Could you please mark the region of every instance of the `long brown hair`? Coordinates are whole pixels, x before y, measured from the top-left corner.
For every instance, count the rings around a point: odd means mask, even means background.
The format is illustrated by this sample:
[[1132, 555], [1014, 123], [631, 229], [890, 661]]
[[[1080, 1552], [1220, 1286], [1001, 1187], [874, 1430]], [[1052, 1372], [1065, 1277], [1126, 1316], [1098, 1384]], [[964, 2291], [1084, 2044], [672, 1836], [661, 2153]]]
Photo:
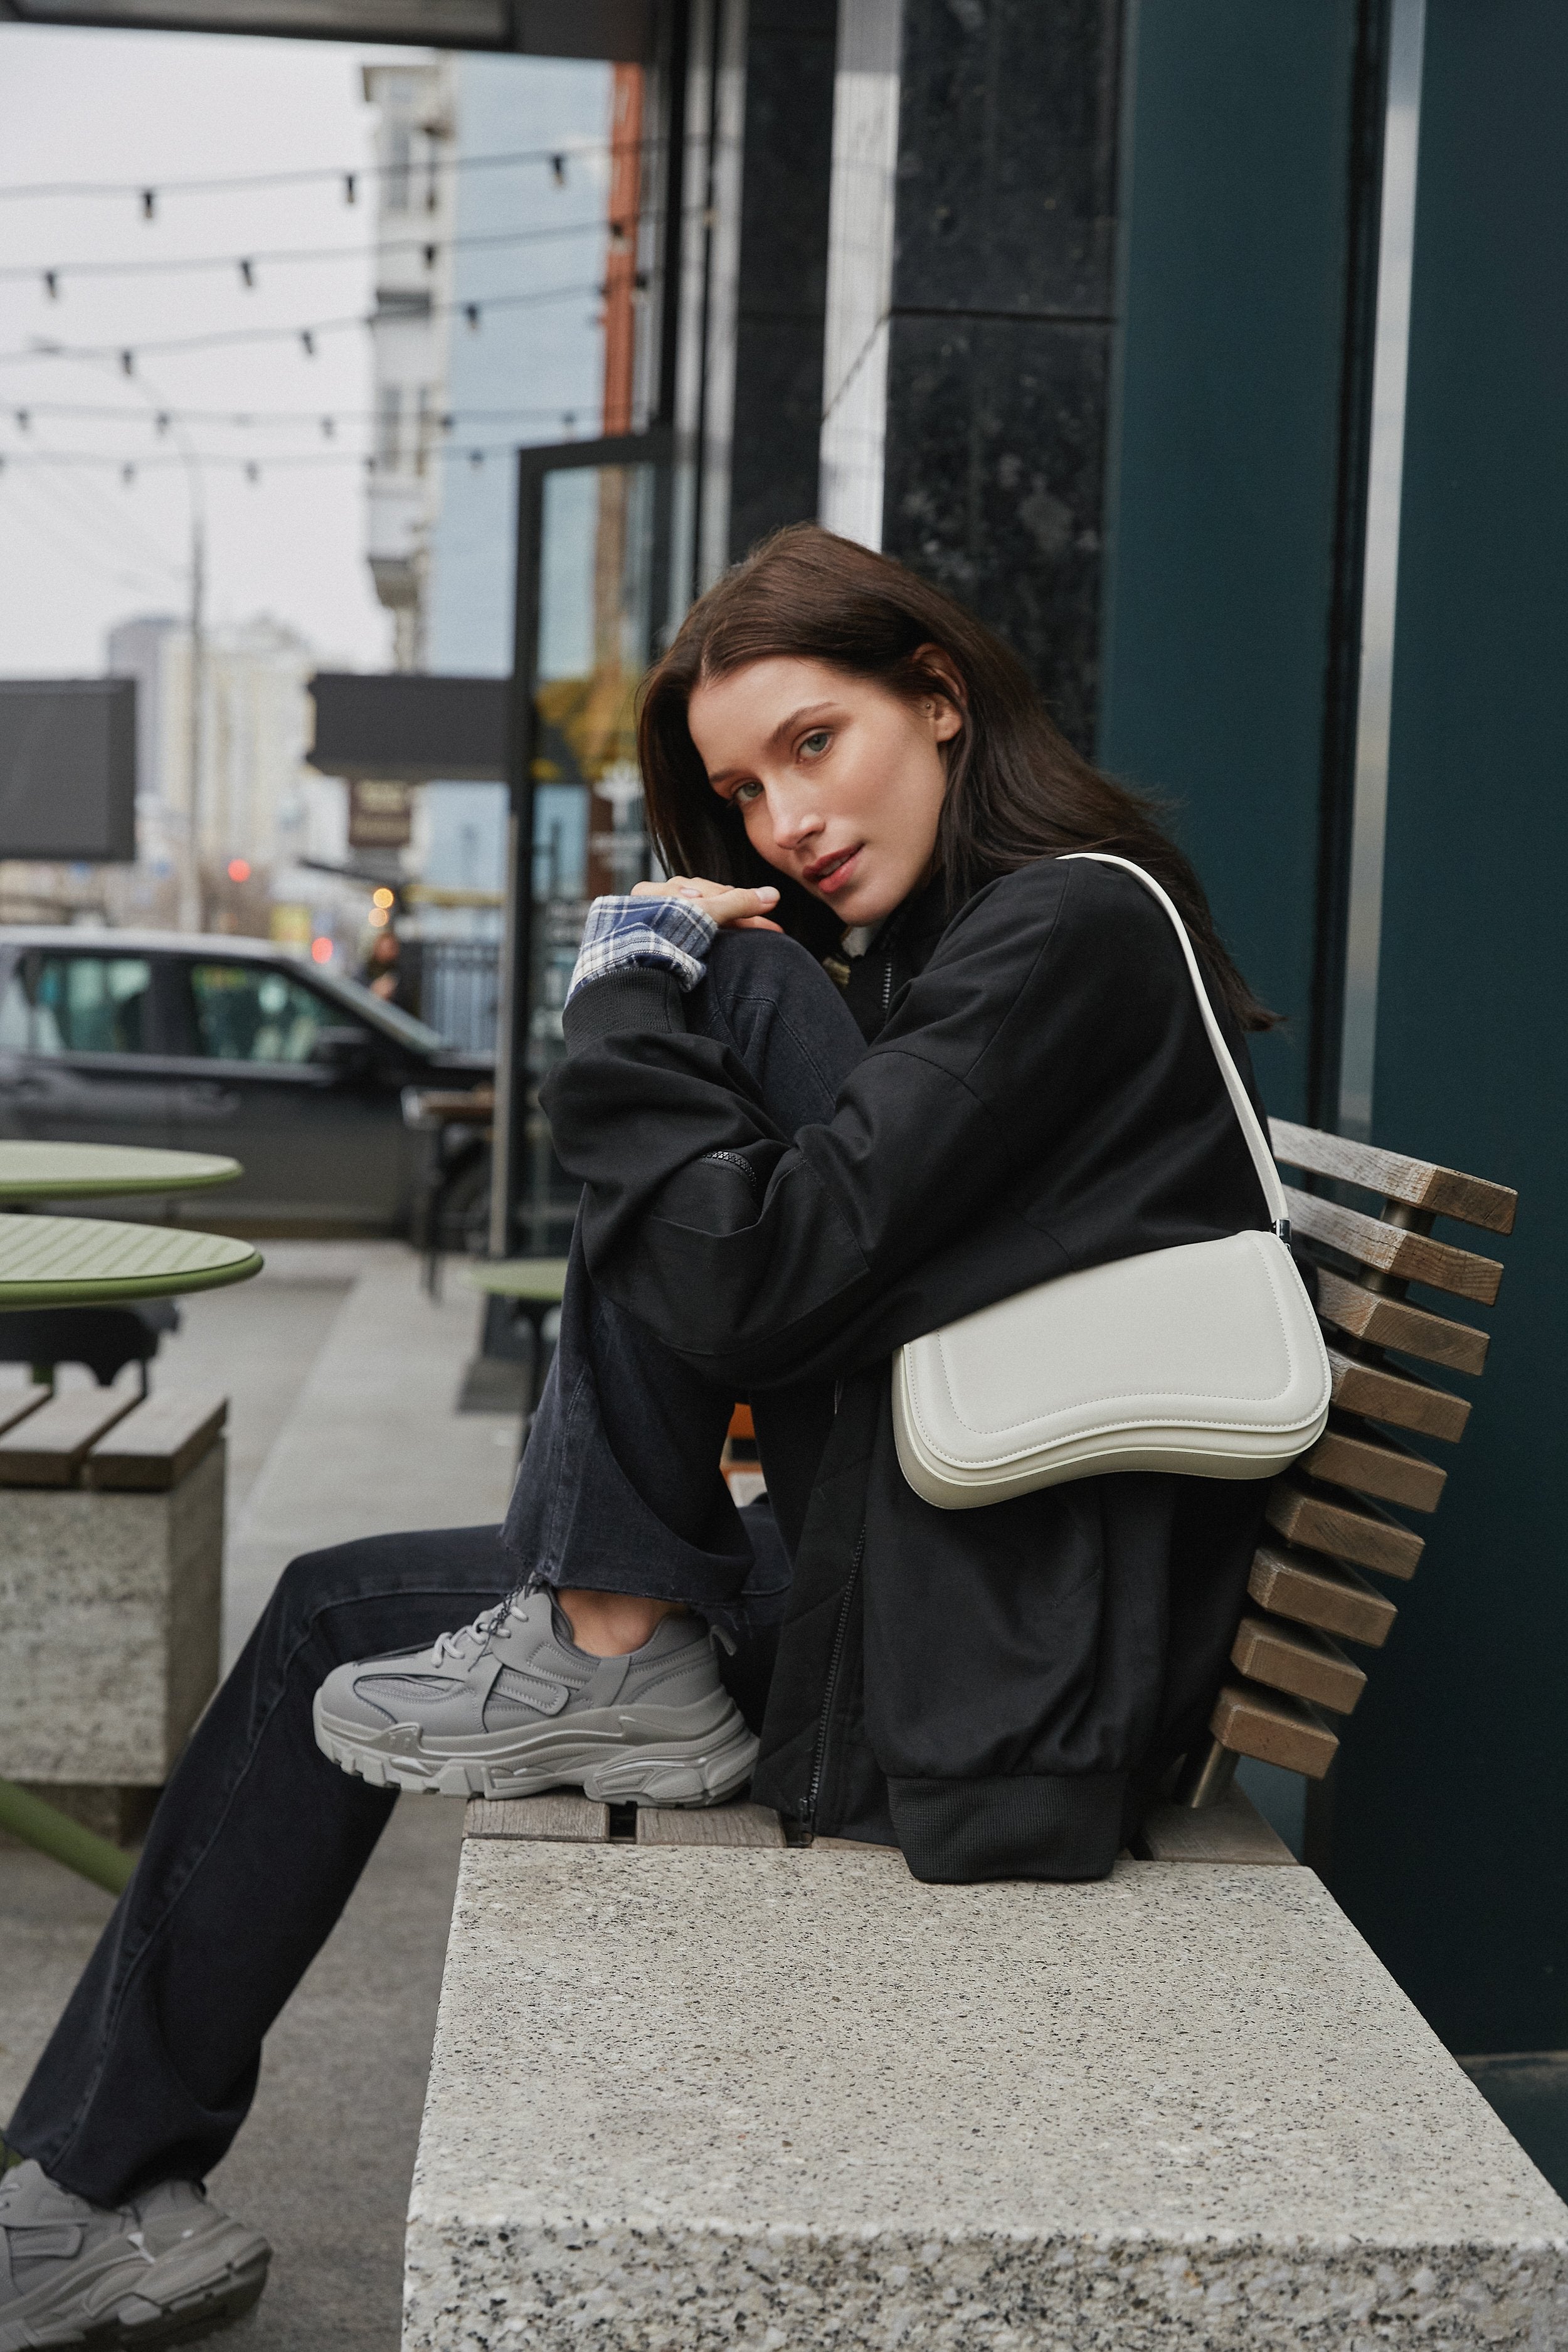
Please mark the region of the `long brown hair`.
[[638, 718], [639, 752], [650, 831], [667, 869], [732, 883], [774, 882], [781, 889], [781, 920], [818, 952], [839, 935], [829, 909], [763, 861], [746, 838], [741, 812], [711, 791], [687, 723], [687, 703], [697, 686], [768, 656], [813, 659], [905, 697], [951, 693], [951, 682], [920, 657], [921, 648], [940, 648], [963, 686], [964, 726], [946, 750], [948, 782], [938, 834], [937, 863], [954, 908], [987, 882], [1042, 858], [1090, 847], [1125, 856], [1149, 869], [1174, 900], [1217, 987], [1241, 1027], [1256, 1031], [1276, 1025], [1226, 952], [1194, 868], [1165, 830], [1156, 805], [1090, 766], [1057, 730], [1016, 655], [952, 599], [898, 562], [809, 523], [779, 530], [700, 599], [645, 683]]

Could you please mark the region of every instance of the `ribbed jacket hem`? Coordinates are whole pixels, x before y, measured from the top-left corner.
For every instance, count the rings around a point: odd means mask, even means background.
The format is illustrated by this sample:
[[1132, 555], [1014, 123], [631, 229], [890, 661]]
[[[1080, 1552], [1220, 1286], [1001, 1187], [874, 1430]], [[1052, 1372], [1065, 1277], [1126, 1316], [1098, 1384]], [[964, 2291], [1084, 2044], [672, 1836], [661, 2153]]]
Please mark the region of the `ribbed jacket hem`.
[[929, 1884], [967, 1884], [994, 1880], [1079, 1881], [1108, 1876], [1120, 1847], [1126, 1778], [1123, 1774], [889, 1780], [890, 1811], [900, 1847], [913, 1876]]

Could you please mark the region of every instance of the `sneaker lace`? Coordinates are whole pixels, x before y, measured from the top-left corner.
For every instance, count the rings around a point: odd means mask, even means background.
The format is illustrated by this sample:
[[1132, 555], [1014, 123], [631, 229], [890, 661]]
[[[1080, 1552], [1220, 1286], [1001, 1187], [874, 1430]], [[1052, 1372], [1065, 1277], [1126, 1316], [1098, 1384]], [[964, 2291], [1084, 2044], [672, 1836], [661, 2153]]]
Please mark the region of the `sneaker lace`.
[[491, 1636], [500, 1630], [511, 1612], [517, 1594], [511, 1593], [482, 1613], [471, 1623], [438, 1636], [433, 1649], [433, 1662], [437, 1665], [452, 1661], [466, 1664], [481, 1653]]

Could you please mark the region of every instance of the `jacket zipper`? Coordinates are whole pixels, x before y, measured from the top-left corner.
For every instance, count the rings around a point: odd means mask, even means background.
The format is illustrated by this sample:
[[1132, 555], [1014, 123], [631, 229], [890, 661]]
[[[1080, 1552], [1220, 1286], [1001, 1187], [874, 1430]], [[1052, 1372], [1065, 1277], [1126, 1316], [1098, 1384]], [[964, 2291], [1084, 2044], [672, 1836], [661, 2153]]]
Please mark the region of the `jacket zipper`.
[[816, 1740], [807, 1794], [801, 1802], [802, 1820], [815, 1822], [830, 1719], [847, 1632], [849, 1612], [858, 1587], [866, 1539], [866, 1527], [863, 1521], [857, 1541], [837, 1620]]
[[884, 981], [882, 997], [882, 1012], [885, 1022], [889, 1010], [891, 995], [893, 992], [894, 961], [890, 953], [884, 967]]

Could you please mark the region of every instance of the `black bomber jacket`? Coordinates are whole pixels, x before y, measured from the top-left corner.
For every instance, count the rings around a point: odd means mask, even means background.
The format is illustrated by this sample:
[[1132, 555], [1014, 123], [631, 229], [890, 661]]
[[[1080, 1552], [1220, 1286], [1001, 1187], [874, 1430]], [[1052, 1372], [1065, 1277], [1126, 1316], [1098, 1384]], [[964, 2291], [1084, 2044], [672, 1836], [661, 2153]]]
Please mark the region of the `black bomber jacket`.
[[[1232, 1641], [1262, 1509], [1259, 1486], [1142, 1473], [1089, 1478], [972, 1511], [942, 1512], [915, 1496], [898, 1470], [890, 1423], [889, 1360], [900, 1342], [1065, 1271], [1268, 1222], [1167, 917], [1134, 880], [1110, 868], [1046, 859], [988, 885], [951, 916], [931, 889], [895, 915], [852, 971], [847, 993], [870, 1046], [840, 1091], [832, 1120], [789, 1137], [776, 1131], [744, 1068], [716, 1042], [689, 1034], [675, 981], [642, 969], [591, 982], [566, 1008], [567, 1056], [543, 1094], [561, 1160], [584, 1183], [583, 1237], [595, 1283], [690, 1364], [752, 1399], [771, 1498], [795, 1566], [753, 1793], [820, 1832], [899, 1843], [917, 1876], [1076, 1878], [1104, 1874], [1164, 1768], [1201, 1732]], [[1245, 1073], [1246, 1044], [1221, 1005], [1221, 1024]]]

